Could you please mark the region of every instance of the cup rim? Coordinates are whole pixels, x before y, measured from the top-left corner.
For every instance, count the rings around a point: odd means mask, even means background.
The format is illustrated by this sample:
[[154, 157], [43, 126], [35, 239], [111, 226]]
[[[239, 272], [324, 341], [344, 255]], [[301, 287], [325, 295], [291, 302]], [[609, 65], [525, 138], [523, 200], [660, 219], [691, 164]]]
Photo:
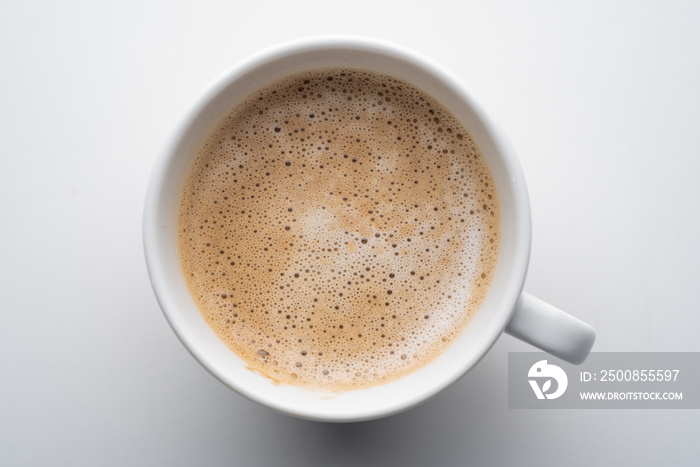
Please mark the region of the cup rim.
[[[387, 416], [406, 410], [427, 400], [460, 378], [476, 365], [496, 342], [510, 320], [523, 287], [530, 255], [531, 233], [530, 206], [523, 174], [515, 152], [503, 133], [486, 111], [474, 92], [447, 69], [420, 54], [402, 46], [381, 40], [358, 36], [333, 35], [308, 37], [285, 42], [265, 49], [231, 66], [204, 88], [171, 134], [165, 147], [156, 160], [150, 177], [144, 210], [143, 225], [144, 252], [150, 279], [162, 312], [178, 338], [198, 362], [215, 377], [237, 392], [259, 403], [284, 413], [307, 419], [337, 422], [367, 420]], [[342, 48], [386, 54], [409, 62], [427, 71], [449, 87], [460, 93], [487, 130], [497, 147], [499, 156], [505, 166], [518, 205], [514, 221], [521, 235], [516, 238], [517, 252], [510, 263], [511, 277], [501, 300], [513, 305], [496, 317], [499, 331], [492, 333], [479, 351], [464, 358], [459, 369], [416, 397], [398, 400], [395, 404], [376, 409], [356, 411], [353, 415], [333, 413], [319, 409], [293, 407], [283, 401], [263, 397], [241, 386], [207, 359], [190, 339], [186, 326], [170, 308], [178, 305], [168, 300], [165, 276], [156, 246], [161, 228], [156, 219], [166, 173], [182, 137], [197, 119], [200, 113], [225, 89], [246, 73], [264, 64], [288, 54], [329, 48]]]

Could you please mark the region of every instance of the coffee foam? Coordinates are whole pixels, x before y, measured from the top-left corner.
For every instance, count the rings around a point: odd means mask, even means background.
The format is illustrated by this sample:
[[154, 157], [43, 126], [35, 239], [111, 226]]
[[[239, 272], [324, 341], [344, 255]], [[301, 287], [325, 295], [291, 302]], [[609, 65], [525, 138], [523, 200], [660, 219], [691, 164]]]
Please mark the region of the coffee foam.
[[182, 268], [195, 303], [218, 336], [253, 368], [279, 381], [310, 388], [336, 391], [363, 388], [394, 380], [430, 362], [461, 333], [482, 302], [493, 273], [500, 244], [499, 205], [491, 176], [469, 134], [443, 106], [420, 90], [391, 77], [357, 70], [321, 69], [288, 77], [256, 92], [225, 117], [200, 150], [187, 177], [179, 211], [178, 240]]

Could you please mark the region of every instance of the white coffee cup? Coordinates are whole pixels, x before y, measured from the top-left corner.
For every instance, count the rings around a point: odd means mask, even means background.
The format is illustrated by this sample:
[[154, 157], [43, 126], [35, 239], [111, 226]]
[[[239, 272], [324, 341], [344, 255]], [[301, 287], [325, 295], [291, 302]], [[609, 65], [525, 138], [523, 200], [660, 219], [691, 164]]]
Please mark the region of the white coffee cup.
[[[318, 37], [287, 43], [262, 52], [234, 66], [217, 79], [195, 102], [178, 127], [155, 164], [149, 184], [144, 213], [144, 244], [146, 260], [153, 288], [166, 318], [186, 348], [206, 369], [232, 389], [257, 402], [287, 414], [314, 420], [338, 422], [368, 420], [393, 414], [425, 401], [469, 371], [485, 354], [504, 331], [572, 363], [581, 363], [588, 355], [595, 339], [595, 331], [591, 326], [522, 291], [529, 259], [531, 239], [531, 219], [526, 185], [515, 153], [502, 133], [467, 86], [438, 64], [402, 47], [371, 39], [350, 37]], [[367, 389], [337, 393], [314, 391], [274, 381], [254, 371], [219, 339], [200, 314], [188, 290], [180, 267], [176, 232], [178, 208], [186, 174], [200, 145], [224, 116], [239, 102], [256, 90], [282, 77], [309, 69], [328, 67], [360, 68], [390, 75], [420, 88], [438, 100], [460, 120], [478, 146], [492, 173], [501, 206], [501, 243], [498, 261], [490, 288], [479, 311], [459, 338], [432, 362], [420, 369], [391, 383]]]

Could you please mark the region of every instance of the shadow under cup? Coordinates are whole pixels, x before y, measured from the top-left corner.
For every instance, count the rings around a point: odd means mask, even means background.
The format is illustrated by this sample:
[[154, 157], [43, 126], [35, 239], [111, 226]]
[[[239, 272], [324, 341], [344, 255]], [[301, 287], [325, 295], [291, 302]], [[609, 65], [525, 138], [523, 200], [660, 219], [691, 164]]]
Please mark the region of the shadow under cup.
[[[513, 150], [468, 89], [440, 66], [403, 48], [372, 40], [345, 38], [317, 38], [288, 44], [262, 53], [234, 67], [222, 75], [196, 102], [174, 133], [168, 145], [157, 161], [151, 177], [144, 213], [144, 245], [151, 282], [162, 310], [176, 334], [193, 356], [210, 372], [229, 387], [253, 400], [287, 414], [322, 421], [356, 421], [377, 418], [399, 412], [426, 400], [462, 376], [483, 357], [503, 331], [511, 316], [523, 286], [530, 251], [530, 215], [527, 193], [522, 173]], [[393, 382], [367, 389], [338, 393], [314, 391], [275, 382], [255, 372], [223, 343], [205, 321], [191, 297], [180, 267], [176, 233], [178, 209], [186, 175], [200, 146], [221, 120], [241, 101], [259, 88], [288, 75], [311, 69], [329, 67], [358, 68], [393, 76], [427, 92], [445, 106], [465, 127], [478, 147], [492, 174], [499, 198], [501, 218], [501, 241], [499, 257], [491, 285], [482, 305], [460, 337], [440, 355], [424, 367]]]

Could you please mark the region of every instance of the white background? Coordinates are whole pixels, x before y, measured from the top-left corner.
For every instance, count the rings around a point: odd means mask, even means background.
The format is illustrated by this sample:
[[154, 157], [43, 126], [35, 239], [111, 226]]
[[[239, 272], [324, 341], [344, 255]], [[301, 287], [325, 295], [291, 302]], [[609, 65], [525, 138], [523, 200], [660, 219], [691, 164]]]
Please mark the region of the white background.
[[700, 411], [686, 410], [508, 410], [507, 405], [507, 352], [532, 349], [505, 335], [471, 373], [424, 405], [388, 419], [338, 426], [297, 420], [256, 405], [224, 387], [195, 362], [168, 327], [151, 290], [142, 253], [141, 214], [150, 169], [170, 132], [198, 93], [218, 74], [245, 56], [290, 38], [331, 33], [368, 35], [405, 45], [445, 65], [471, 86], [510, 137], [520, 157], [529, 187], [533, 214], [533, 247], [526, 290], [593, 324], [598, 332], [596, 351], [700, 351], [700, 3], [664, 1], [401, 1], [197, 1], [41, 2], [2, 1], [0, 9], [0, 465], [334, 465], [535, 465], [698, 465]]

